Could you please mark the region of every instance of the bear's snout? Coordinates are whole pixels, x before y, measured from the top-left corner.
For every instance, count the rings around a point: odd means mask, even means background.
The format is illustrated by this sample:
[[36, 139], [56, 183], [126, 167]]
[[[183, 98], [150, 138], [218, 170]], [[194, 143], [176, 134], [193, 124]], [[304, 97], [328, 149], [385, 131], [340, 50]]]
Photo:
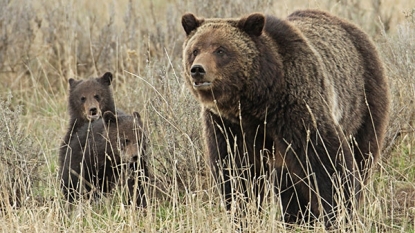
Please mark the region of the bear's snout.
[[209, 87], [211, 84], [211, 82], [207, 80], [205, 80], [206, 71], [204, 67], [202, 65], [198, 64], [191, 66], [190, 72], [192, 79], [194, 88], [198, 88]]
[[87, 119], [92, 121], [100, 118], [101, 117], [101, 113], [100, 109], [94, 106], [93, 106], [89, 108], [87, 115]]
[[91, 107], [93, 108], [90, 108], [89, 112], [91, 116], [93, 116], [97, 115], [98, 112], [96, 107]]
[[203, 78], [206, 73], [206, 72], [202, 65], [193, 65], [191, 68], [190, 72], [193, 79], [198, 80], [203, 79]]
[[131, 162], [137, 162], [139, 157], [138, 155], [134, 155], [133, 157], [132, 155]]

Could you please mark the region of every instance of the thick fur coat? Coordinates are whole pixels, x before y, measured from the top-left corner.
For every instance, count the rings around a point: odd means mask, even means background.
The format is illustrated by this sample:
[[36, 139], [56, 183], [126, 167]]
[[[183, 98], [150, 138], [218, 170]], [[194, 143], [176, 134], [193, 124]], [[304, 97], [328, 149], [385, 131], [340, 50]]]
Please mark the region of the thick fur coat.
[[[355, 25], [325, 12], [314, 10], [295, 11], [285, 19], [255, 13], [239, 19], [202, 19], [190, 14], [183, 15], [182, 24], [187, 36], [183, 46], [184, 81], [197, 100], [201, 103], [207, 154], [213, 171], [222, 188], [228, 209], [235, 198], [233, 191], [238, 189], [248, 197], [249, 186], [253, 185], [255, 194], [251, 199], [261, 196], [264, 183], [258, 180], [263, 174], [272, 179], [282, 205], [284, 220], [288, 222], [312, 221], [321, 217], [329, 226], [336, 221], [340, 209], [344, 207], [350, 212], [359, 198], [362, 185], [367, 181], [370, 169], [379, 158], [388, 120], [389, 101], [388, 88], [383, 66], [375, 47], [367, 35]], [[242, 186], [232, 187], [231, 177], [240, 177], [247, 181]]]
[[142, 182], [149, 175], [144, 157], [146, 148], [147, 138], [140, 115], [136, 112], [132, 115], [115, 115], [111, 111], [107, 111], [103, 115], [102, 119], [96, 120], [80, 128], [77, 134], [70, 139], [66, 152], [60, 155], [60, 170], [62, 190], [67, 200], [73, 201], [86, 193], [87, 196], [110, 192], [121, 180], [121, 184], [125, 180], [129, 190], [129, 199], [134, 202], [138, 206], [146, 206], [146, 201]]

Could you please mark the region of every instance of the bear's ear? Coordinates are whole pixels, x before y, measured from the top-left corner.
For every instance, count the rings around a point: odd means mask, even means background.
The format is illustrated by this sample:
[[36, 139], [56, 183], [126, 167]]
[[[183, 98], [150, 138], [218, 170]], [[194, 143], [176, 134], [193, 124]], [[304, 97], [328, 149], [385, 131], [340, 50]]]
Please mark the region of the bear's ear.
[[78, 81], [72, 78], [71, 79], [70, 77], [69, 82], [70, 89], [72, 89], [79, 84], [80, 81]]
[[113, 81], [113, 76], [111, 72], [106, 72], [100, 79], [99, 77], [99, 80], [102, 84], [109, 85], [107, 86], [111, 85], [112, 79]]
[[133, 112], [133, 116], [136, 118], [140, 120], [141, 118], [140, 114], [137, 112]]
[[256, 36], [260, 36], [264, 27], [265, 23], [265, 17], [263, 14], [259, 13], [254, 13], [252, 14], [239, 20], [238, 25], [239, 28], [244, 31], [249, 35]]
[[107, 124], [111, 122], [116, 122], [116, 117], [114, 113], [110, 111], [106, 111], [103, 115], [103, 118], [105, 125], [109, 125]]
[[142, 122], [140, 114], [137, 112], [133, 112], [133, 117], [135, 118], [136, 122], [139, 126], [142, 126], [143, 123]]
[[201, 24], [203, 21], [203, 19], [200, 20], [196, 18], [193, 14], [189, 13], [182, 15], [182, 25], [185, 31], [187, 36], [194, 30], [198, 28]]

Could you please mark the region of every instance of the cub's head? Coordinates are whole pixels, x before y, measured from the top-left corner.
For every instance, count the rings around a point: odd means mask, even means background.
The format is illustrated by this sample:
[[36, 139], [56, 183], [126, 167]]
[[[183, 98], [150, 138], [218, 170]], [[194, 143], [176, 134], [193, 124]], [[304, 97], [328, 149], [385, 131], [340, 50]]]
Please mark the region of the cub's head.
[[109, 142], [115, 158], [119, 164], [128, 164], [137, 163], [140, 157], [144, 155], [146, 148], [146, 137], [145, 132], [141, 118], [140, 114], [138, 112], [134, 112], [133, 115], [114, 115], [114, 112], [108, 111], [104, 113], [103, 117], [105, 128], [107, 141]]
[[240, 19], [204, 19], [195, 17], [193, 14], [186, 14], [182, 16], [182, 25], [187, 36], [183, 46], [183, 57], [184, 75], [186, 83], [196, 97], [205, 105], [213, 105], [215, 99], [218, 104], [228, 105], [230, 100], [232, 102], [239, 99], [240, 93], [244, 92], [251, 79], [258, 71], [258, 60], [259, 52], [256, 45], [257, 39], [261, 36], [265, 22], [265, 17], [261, 14], [256, 13]]
[[98, 78], [92, 78], [85, 80], [79, 80], [69, 79], [70, 90], [69, 97], [69, 107], [70, 113], [72, 118], [76, 118], [78, 120], [88, 121], [92, 121], [100, 118], [103, 112], [107, 111], [111, 111], [115, 112], [114, 102], [112, 92], [110, 87], [113, 77], [111, 73], [107, 71], [102, 77]]

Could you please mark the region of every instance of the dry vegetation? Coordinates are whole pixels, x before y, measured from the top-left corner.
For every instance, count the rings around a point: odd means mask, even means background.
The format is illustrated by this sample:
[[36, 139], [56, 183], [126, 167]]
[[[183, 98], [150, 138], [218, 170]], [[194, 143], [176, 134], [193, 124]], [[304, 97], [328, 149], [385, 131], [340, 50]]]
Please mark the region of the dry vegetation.
[[[235, 17], [255, 11], [285, 16], [294, 10], [306, 7], [324, 9], [353, 21], [369, 33], [376, 42], [384, 60], [390, 80], [393, 101], [384, 157], [374, 171], [372, 182], [367, 187], [362, 205], [352, 222], [344, 225], [340, 230], [363, 232], [415, 232], [415, 222], [415, 144], [414, 125], [415, 113], [415, 4], [412, 0], [373, 0], [362, 3], [358, 0], [321, 0], [267, 1], [221, 0], [207, 1], [199, 0], [107, 1], [101, 2], [74, 0], [65, 1], [29, 0], [0, 0], [0, 230], [5, 232], [231, 232], [238, 229], [231, 214], [226, 213], [220, 202], [219, 194], [207, 172], [202, 150], [199, 106], [184, 85], [181, 75], [181, 48], [184, 35], [180, 22], [182, 13], [189, 12], [208, 17]], [[136, 209], [124, 204], [117, 193], [95, 202], [76, 203], [75, 207], [69, 212], [59, 189], [57, 166], [58, 148], [67, 126], [67, 80], [72, 77], [81, 78], [101, 75], [108, 70], [115, 74], [114, 90], [117, 107], [127, 112], [139, 111], [145, 120], [150, 134], [150, 152], [148, 156], [152, 178], [146, 189], [151, 201], [147, 209]], [[299, 227], [288, 228], [280, 222], [279, 205], [275, 200], [268, 200], [261, 214], [250, 213], [246, 220], [249, 224], [246, 230], [253, 232], [322, 232], [322, 228]]]

